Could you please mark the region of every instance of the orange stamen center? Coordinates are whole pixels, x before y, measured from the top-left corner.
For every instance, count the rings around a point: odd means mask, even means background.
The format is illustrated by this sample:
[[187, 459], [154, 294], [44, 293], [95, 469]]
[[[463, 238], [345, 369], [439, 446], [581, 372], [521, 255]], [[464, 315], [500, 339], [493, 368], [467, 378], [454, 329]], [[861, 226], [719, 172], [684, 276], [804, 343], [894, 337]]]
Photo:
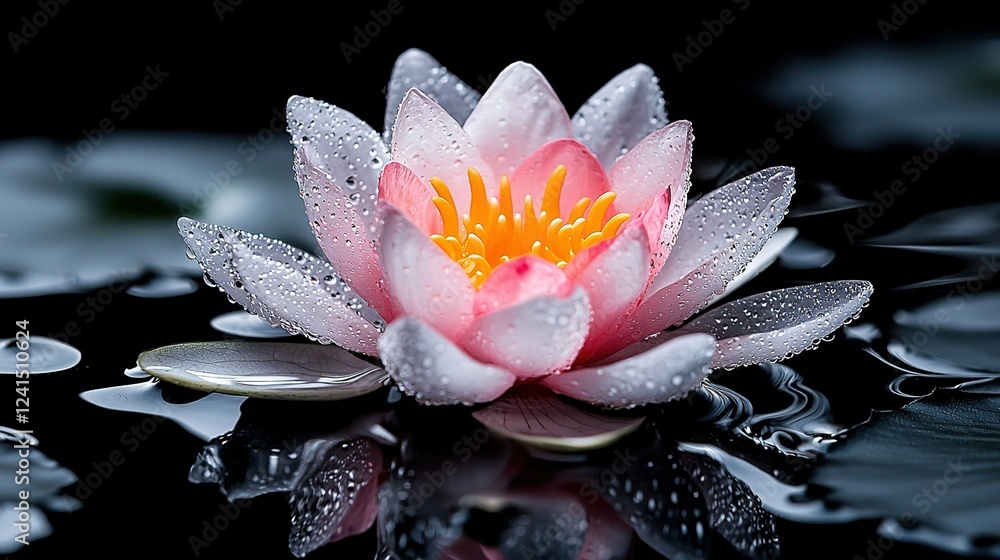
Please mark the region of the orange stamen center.
[[567, 169], [560, 164], [547, 179], [540, 210], [536, 215], [535, 203], [530, 195], [524, 197], [523, 212], [515, 212], [508, 177], [501, 177], [499, 197], [488, 197], [483, 179], [474, 168], [468, 168], [471, 196], [469, 213], [459, 215], [450, 188], [436, 176], [429, 180], [436, 193], [433, 203], [441, 217], [441, 234], [431, 234], [431, 240], [464, 268], [477, 290], [495, 267], [513, 258], [531, 253], [563, 268], [579, 252], [617, 234], [620, 228], [630, 217], [626, 212], [604, 219], [616, 196], [614, 192], [606, 192], [593, 201], [585, 197], [574, 204], [568, 216], [561, 216], [560, 200]]

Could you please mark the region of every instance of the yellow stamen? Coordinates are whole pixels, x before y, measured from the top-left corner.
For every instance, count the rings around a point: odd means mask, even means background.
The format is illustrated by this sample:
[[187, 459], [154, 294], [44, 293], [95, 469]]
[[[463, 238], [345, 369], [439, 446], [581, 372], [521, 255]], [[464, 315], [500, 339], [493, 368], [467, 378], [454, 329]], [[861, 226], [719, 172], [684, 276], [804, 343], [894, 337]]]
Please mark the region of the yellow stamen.
[[430, 237], [432, 241], [436, 243], [440, 247], [454, 260], [456, 260], [457, 255], [453, 247], [446, 238], [440, 235], [436, 234], [432, 234]]
[[567, 171], [565, 166], [559, 165], [553, 172], [548, 179], [544, 193], [542, 203], [542, 211], [546, 212], [551, 216], [558, 216], [560, 212], [560, 202], [561, 192]]
[[573, 223], [584, 215], [591, 201], [589, 198], [585, 197], [579, 200], [573, 207], [567, 220], [567, 223]]
[[471, 197], [467, 214], [460, 214], [449, 187], [436, 177], [430, 180], [436, 195], [432, 201], [441, 218], [441, 234], [432, 234], [430, 239], [463, 268], [477, 290], [496, 266], [521, 255], [534, 254], [562, 268], [578, 253], [604, 240], [613, 238], [630, 218], [629, 214], [619, 213], [604, 219], [616, 197], [614, 192], [603, 193], [595, 201], [585, 197], [575, 203], [565, 218], [561, 214], [561, 196], [568, 169], [560, 164], [549, 176], [542, 195], [542, 203], [536, 215], [535, 202], [529, 194], [523, 201], [523, 213], [515, 213], [509, 180], [506, 176], [501, 177], [498, 196], [489, 197], [481, 175], [473, 168], [468, 169]]
[[453, 203], [449, 203], [444, 197], [437, 196], [432, 199], [433, 204], [437, 209], [442, 219], [443, 226], [442, 231], [444, 236], [453, 236], [457, 237], [459, 232], [457, 215]]

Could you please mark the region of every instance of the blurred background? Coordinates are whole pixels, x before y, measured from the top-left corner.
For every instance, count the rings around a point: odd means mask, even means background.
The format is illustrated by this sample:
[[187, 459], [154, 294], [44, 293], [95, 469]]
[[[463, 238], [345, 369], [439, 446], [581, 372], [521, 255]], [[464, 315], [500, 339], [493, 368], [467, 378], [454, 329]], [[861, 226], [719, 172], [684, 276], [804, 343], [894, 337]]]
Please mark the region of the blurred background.
[[[667, 7], [663, 17], [624, 2], [556, 0], [523, 8], [510, 5], [454, 9], [407, 0], [300, 7], [217, 0], [182, 6], [166, 3], [88, 5], [37, 0], [3, 3], [5, 97], [8, 101], [0, 160], [3, 199], [0, 269], [65, 274], [96, 281], [113, 269], [132, 275], [141, 267], [193, 270], [175, 241], [161, 238], [177, 215], [193, 215], [308, 245], [312, 241], [294, 208], [299, 204], [290, 170], [291, 153], [281, 116], [289, 95], [318, 97], [352, 112], [381, 129], [385, 88], [394, 59], [408, 47], [422, 48], [480, 92], [510, 61], [531, 61], [546, 75], [571, 113], [612, 76], [638, 62], [650, 65], [661, 79], [671, 118], [692, 120], [695, 132], [695, 192], [776, 164], [796, 166], [800, 182], [826, 182], [852, 198], [867, 200], [902, 179], [910, 192], [891, 201], [896, 208], [839, 234], [850, 243], [908, 221], [907, 207], [934, 207], [993, 197], [992, 174], [974, 157], [1000, 144], [1000, 45], [994, 22], [945, 3], [910, 1], [793, 9], [744, 0]], [[906, 162], [932, 146], [942, 131], [956, 145], [933, 162], [933, 169], [902, 169]], [[949, 188], [931, 188], [920, 176], [934, 176]]]

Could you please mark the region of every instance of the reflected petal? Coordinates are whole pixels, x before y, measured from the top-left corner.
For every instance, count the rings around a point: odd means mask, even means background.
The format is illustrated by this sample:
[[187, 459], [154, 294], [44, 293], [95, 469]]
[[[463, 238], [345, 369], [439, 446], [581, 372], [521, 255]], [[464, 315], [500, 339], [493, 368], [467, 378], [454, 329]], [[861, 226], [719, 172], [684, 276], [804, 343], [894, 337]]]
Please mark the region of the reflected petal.
[[378, 481], [382, 468], [383, 459], [381, 451], [371, 440], [362, 438], [332, 444], [311, 463], [314, 469], [304, 474], [299, 485], [289, 496], [289, 503], [292, 509], [289, 548], [293, 555], [302, 557], [325, 544], [367, 531], [378, 515]]

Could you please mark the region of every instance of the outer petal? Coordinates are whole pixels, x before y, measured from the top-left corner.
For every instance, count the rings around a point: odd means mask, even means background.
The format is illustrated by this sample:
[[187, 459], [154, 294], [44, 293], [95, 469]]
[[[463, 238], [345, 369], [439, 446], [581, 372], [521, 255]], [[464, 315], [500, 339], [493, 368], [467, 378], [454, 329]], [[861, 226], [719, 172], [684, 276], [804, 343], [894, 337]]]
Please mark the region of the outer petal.
[[324, 343], [335, 343], [348, 349], [370, 355], [377, 355], [377, 341], [383, 322], [376, 312], [363, 302], [326, 262], [278, 241], [226, 227], [202, 223], [182, 217], [178, 222], [178, 228], [190, 251], [214, 283], [248, 311], [260, 316], [273, 325], [280, 325], [293, 334], [301, 334]]
[[511, 179], [511, 192], [513, 201], [523, 201], [526, 195], [532, 195], [536, 210], [540, 207], [548, 178], [559, 165], [566, 165], [567, 171], [560, 200], [560, 216], [567, 217], [579, 199], [587, 197], [594, 201], [601, 195], [611, 190], [606, 173], [599, 162], [586, 146], [571, 137], [550, 141], [531, 154], [517, 167]]
[[784, 249], [788, 247], [797, 236], [799, 230], [791, 227], [779, 228], [772, 236], [771, 236], [757, 255], [748, 263], [747, 267], [728, 284], [723, 292], [712, 299], [706, 306], [726, 297], [755, 277], [776, 261]]
[[558, 393], [593, 404], [611, 408], [630, 408], [641, 405], [660, 403], [681, 398], [691, 390], [698, 387], [711, 370], [709, 364], [715, 349], [715, 339], [708, 335], [693, 334], [661, 343], [642, 341], [636, 345], [640, 348], [652, 347], [642, 353], [634, 354], [635, 349], [626, 349], [621, 356], [628, 356], [616, 361], [619, 356], [610, 357], [607, 364], [576, 369], [557, 375], [547, 377], [539, 382]]
[[426, 321], [446, 336], [453, 339], [471, 322], [474, 289], [465, 272], [459, 264], [450, 258], [396, 208], [383, 199], [378, 205], [377, 250], [387, 289], [399, 315], [409, 315]]
[[318, 100], [295, 96], [289, 99], [287, 107], [288, 128], [295, 150], [295, 170], [308, 219], [319, 244], [334, 267], [359, 295], [390, 320], [384, 294], [381, 290], [381, 276], [376, 264], [368, 230], [373, 221], [379, 172], [389, 159], [388, 152], [377, 132], [353, 114]]
[[575, 137], [585, 144], [598, 157], [605, 169], [610, 169], [616, 160], [637, 144], [644, 136], [668, 124], [667, 113], [662, 93], [653, 70], [644, 64], [638, 64], [617, 75], [599, 90], [577, 111], [572, 120]]
[[464, 347], [475, 359], [499, 365], [522, 379], [558, 371], [571, 365], [582, 347], [590, 328], [591, 311], [586, 292], [580, 287], [567, 297], [541, 296], [476, 318], [462, 338]]
[[418, 320], [406, 317], [393, 321], [379, 340], [379, 347], [383, 362], [392, 377], [406, 392], [424, 404], [442, 405], [451, 404], [469, 404], [492, 401], [498, 397], [514, 383], [515, 377], [512, 373], [501, 368], [476, 361], [435, 330]]
[[487, 187], [497, 186], [490, 164], [484, 160], [470, 135], [440, 106], [419, 90], [410, 89], [404, 97], [397, 118], [391, 147], [392, 159], [405, 165], [425, 183], [432, 177], [438, 177], [449, 186], [460, 214], [468, 211], [471, 199], [468, 177], [468, 167], [474, 167], [480, 172]]
[[552, 263], [533, 255], [526, 255], [516, 258], [496, 268], [476, 293], [474, 303], [474, 314], [478, 316], [521, 303], [539, 296], [551, 296], [559, 298], [566, 298], [573, 292], [574, 284], [561, 269]]
[[451, 114], [457, 122], [464, 123], [478, 102], [480, 97], [477, 91], [445, 69], [438, 61], [422, 50], [411, 48], [400, 55], [394, 64], [387, 89], [387, 98], [383, 134], [386, 143], [390, 142], [399, 107], [406, 92], [413, 87], [420, 90]]
[[723, 187], [694, 203], [685, 215], [682, 227], [671, 255], [649, 289], [628, 326], [621, 331], [613, 346], [619, 348], [684, 320], [704, 307], [742, 271], [770, 237], [783, 217], [794, 189], [794, 173], [791, 168], [775, 166]]
[[497, 177], [503, 174], [511, 176], [519, 163], [547, 142], [560, 138], [574, 138], [574, 132], [566, 110], [545, 78], [533, 65], [518, 61], [504, 69], [486, 92], [463, 126], [478, 146], [483, 156], [492, 166]]
[[422, 182], [416, 175], [403, 164], [396, 162], [390, 162], [385, 168], [379, 178], [379, 199], [383, 198], [403, 212], [411, 222], [428, 235], [439, 230], [440, 217], [436, 214], [432, 201], [435, 194], [429, 183]]
[[723, 305], [704, 314], [675, 331], [661, 335], [670, 338], [698, 332], [709, 333], [718, 339], [718, 348], [712, 363], [712, 368], [729, 368], [784, 359], [815, 346], [841, 326], [858, 315], [867, 302], [873, 290], [872, 284], [865, 281], [835, 281], [766, 292]]
[[616, 332], [639, 303], [649, 283], [650, 275], [650, 258], [649, 243], [645, 228], [636, 227], [627, 229], [613, 239], [603, 242], [571, 260], [564, 273], [587, 292], [594, 314], [589, 336], [578, 358], [578, 363], [588, 360], [595, 350], [604, 345], [609, 334]]

